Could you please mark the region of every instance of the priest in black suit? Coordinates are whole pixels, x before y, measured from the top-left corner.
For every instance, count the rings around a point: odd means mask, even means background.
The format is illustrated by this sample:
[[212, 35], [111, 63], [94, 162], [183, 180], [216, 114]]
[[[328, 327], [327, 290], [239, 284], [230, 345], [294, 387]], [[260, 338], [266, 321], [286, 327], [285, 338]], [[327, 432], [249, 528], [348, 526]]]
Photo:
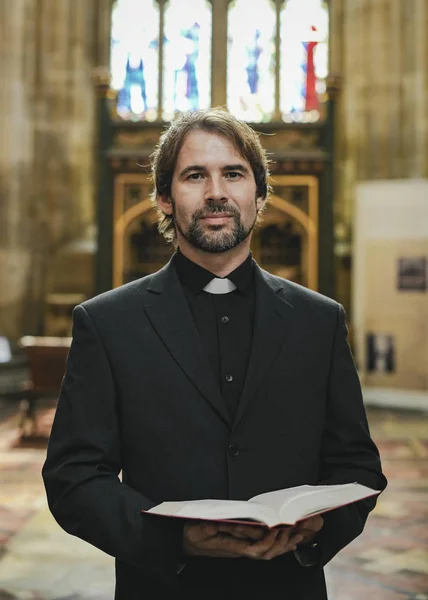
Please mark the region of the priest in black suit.
[[260, 269], [250, 253], [251, 234], [264, 208], [269, 193], [267, 156], [254, 130], [221, 109], [186, 114], [168, 127], [153, 156], [154, 202], [159, 214], [159, 231], [177, 247], [172, 260], [158, 272], [84, 302], [75, 309], [73, 337], [43, 473], [50, 508], [58, 523], [69, 533], [78, 536], [116, 558], [116, 600], [137, 600], [147, 597], [186, 597], [193, 592], [243, 598], [255, 592], [264, 599], [324, 600], [326, 596], [323, 566], [342, 548], [361, 533], [375, 499], [369, 499], [308, 519], [297, 527], [268, 532], [260, 526], [217, 525], [156, 516], [140, 512], [164, 501], [210, 498], [245, 499], [263, 492], [292, 486], [357, 482], [381, 491], [386, 486], [377, 449], [370, 437], [357, 372], [348, 346], [344, 310], [337, 302]]

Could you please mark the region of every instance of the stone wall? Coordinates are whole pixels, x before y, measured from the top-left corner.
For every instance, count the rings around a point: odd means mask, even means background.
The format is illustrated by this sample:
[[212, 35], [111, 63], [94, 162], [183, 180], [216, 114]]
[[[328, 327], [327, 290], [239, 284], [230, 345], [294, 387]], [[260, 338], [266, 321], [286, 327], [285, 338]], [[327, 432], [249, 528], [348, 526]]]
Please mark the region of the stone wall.
[[[94, 67], [108, 60], [109, 30], [105, 20], [110, 18], [111, 0], [15, 0], [0, 2], [0, 20], [2, 31], [0, 38], [1, 57], [0, 66], [0, 128], [2, 132], [0, 156], [0, 334], [16, 337], [23, 334], [43, 332], [44, 301], [49, 283], [49, 274], [59, 254], [69, 243], [88, 236], [94, 224], [95, 202], [94, 176], [95, 108], [92, 74]], [[69, 276], [72, 287], [73, 272]]]
[[336, 244], [338, 259], [337, 297], [348, 306], [350, 302], [350, 273], [352, 252], [353, 209], [357, 182], [381, 179], [418, 178], [428, 177], [428, 35], [428, 1], [422, 0], [330, 0], [332, 36], [330, 71], [340, 76], [342, 89], [339, 102], [336, 129], [337, 150], [336, 155], [336, 186], [335, 201], [336, 223]]
[[[0, 128], [2, 132], [0, 139], [0, 334], [16, 337], [22, 334], [43, 333], [44, 301], [52, 283], [52, 274], [61, 269], [61, 291], [80, 291], [75, 288], [88, 286], [93, 279], [87, 251], [80, 270], [78, 262], [67, 262], [63, 256], [69, 247], [90, 248], [95, 222], [95, 125], [93, 67], [108, 66], [111, 0], [6, 0], [0, 3]], [[337, 297], [349, 309], [353, 211], [356, 182], [366, 180], [428, 176], [428, 4], [425, 0], [330, 0], [331, 14], [330, 73], [340, 76], [342, 89], [338, 106], [335, 199], [337, 270]], [[214, 0], [216, 27], [223, 31], [226, 0]], [[222, 74], [214, 73], [217, 89], [222, 90]]]
[[0, 45], [1, 49], [0, 72], [0, 260], [0, 334], [11, 334], [17, 332], [17, 323], [21, 320], [22, 300], [28, 289], [28, 281], [31, 270], [31, 248], [29, 244], [32, 235], [31, 228], [32, 163], [34, 152], [34, 136], [29, 95], [31, 76], [32, 50], [26, 38], [26, 25], [34, 15], [34, 1], [22, 1], [0, 3], [0, 22], [1, 26]]

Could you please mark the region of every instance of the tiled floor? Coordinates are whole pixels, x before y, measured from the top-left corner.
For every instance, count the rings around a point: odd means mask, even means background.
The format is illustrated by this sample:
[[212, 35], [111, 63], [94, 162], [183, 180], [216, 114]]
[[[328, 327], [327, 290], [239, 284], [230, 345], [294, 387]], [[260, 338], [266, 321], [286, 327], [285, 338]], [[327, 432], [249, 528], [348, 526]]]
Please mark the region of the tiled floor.
[[[326, 569], [330, 600], [428, 600], [428, 413], [411, 413], [382, 409], [369, 409], [369, 417], [372, 433], [380, 449], [385, 472], [389, 480], [389, 487], [382, 496], [362, 535], [339, 554]], [[17, 441], [17, 415], [0, 403], [0, 545], [0, 600], [109, 600], [113, 598], [113, 560], [85, 543], [64, 533], [54, 521], [47, 508], [40, 471], [45, 454], [45, 443], [21, 445]], [[49, 430], [53, 409], [46, 411], [41, 429]]]
[[331, 595], [333, 600], [355, 600], [359, 599], [398, 600], [407, 599], [428, 600], [428, 414], [380, 409], [368, 411], [372, 435], [379, 447], [385, 473], [389, 481], [388, 490], [380, 497], [377, 507], [370, 517], [364, 533], [337, 556], [330, 565]]

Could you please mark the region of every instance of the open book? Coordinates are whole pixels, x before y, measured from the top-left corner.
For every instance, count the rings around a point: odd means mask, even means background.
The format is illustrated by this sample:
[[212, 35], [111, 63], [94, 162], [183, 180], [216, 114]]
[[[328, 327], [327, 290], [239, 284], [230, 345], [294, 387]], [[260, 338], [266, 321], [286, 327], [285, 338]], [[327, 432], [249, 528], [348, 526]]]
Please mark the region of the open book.
[[144, 512], [166, 516], [201, 520], [220, 521], [255, 522], [271, 528], [282, 525], [294, 525], [305, 518], [337, 508], [380, 493], [380, 492], [357, 483], [312, 486], [306, 485], [273, 491], [255, 496], [246, 501], [240, 501], [216, 499], [207, 499], [187, 501], [170, 501], [164, 502]]

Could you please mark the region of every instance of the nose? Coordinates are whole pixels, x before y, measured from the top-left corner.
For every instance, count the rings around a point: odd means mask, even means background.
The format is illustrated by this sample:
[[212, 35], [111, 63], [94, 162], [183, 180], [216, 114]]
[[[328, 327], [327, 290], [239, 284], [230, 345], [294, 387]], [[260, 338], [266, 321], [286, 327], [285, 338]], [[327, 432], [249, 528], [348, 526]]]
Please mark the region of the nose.
[[227, 202], [228, 198], [224, 184], [223, 176], [213, 176], [208, 178], [205, 192], [205, 200], [208, 201]]

